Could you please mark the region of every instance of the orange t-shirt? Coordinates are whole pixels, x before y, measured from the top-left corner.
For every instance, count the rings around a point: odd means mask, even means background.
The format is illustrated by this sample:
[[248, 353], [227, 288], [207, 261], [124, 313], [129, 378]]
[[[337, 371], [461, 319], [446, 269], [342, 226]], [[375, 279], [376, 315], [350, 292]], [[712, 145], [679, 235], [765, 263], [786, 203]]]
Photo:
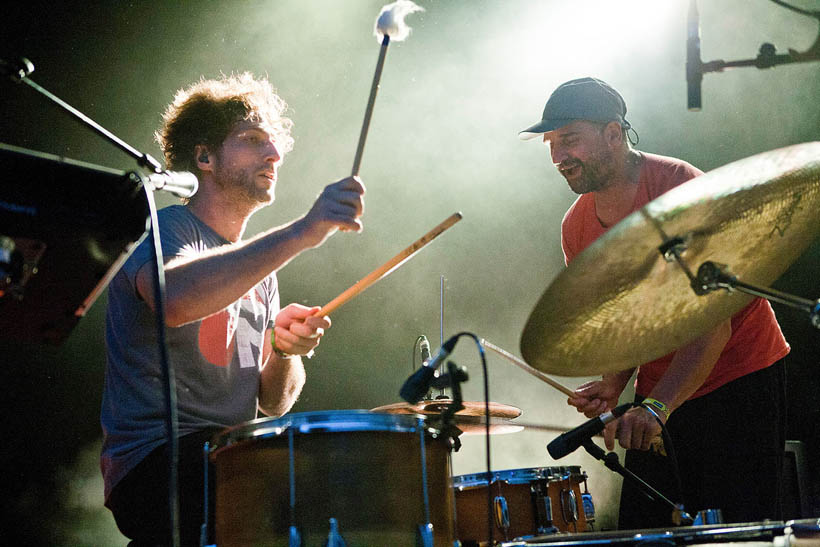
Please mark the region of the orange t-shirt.
[[[769, 302], [765, 299], [755, 298], [752, 302], [737, 313], [731, 318], [732, 334], [709, 376], [689, 399], [702, 396], [737, 378], [769, 366], [786, 355], [790, 349], [781, 331]], [[642, 152], [644, 161], [640, 172], [637, 191], [632, 210], [637, 210], [667, 191], [701, 174], [700, 170], [681, 160]], [[607, 231], [598, 220], [592, 193], [579, 196], [562, 220], [562, 246], [566, 264], [570, 263], [578, 254]], [[670, 354], [640, 366], [636, 382], [636, 392], [642, 396], [647, 396], [666, 370], [674, 354]]]

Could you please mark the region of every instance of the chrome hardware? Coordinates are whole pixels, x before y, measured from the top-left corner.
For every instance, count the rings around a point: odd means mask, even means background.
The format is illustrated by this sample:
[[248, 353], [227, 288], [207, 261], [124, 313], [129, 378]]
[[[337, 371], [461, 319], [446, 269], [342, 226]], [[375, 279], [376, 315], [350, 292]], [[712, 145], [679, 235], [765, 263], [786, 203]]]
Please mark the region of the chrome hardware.
[[510, 521], [507, 500], [502, 496], [496, 496], [493, 501], [496, 526], [502, 529], [506, 533], [510, 526]]
[[324, 545], [324, 547], [346, 547], [346, 544], [339, 532], [338, 527], [338, 521], [334, 518], [330, 518], [329, 521], [330, 525], [330, 529], [327, 540]]

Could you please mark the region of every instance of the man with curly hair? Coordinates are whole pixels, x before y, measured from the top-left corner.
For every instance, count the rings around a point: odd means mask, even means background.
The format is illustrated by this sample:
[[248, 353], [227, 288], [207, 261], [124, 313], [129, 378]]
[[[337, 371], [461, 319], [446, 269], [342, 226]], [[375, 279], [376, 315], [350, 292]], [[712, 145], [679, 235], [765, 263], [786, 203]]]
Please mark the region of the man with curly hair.
[[[203, 444], [217, 431], [256, 418], [257, 410], [269, 416], [280, 416], [290, 410], [304, 386], [305, 372], [301, 357], [312, 353], [331, 321], [315, 315], [320, 308], [291, 304], [280, 309], [276, 272], [304, 250], [317, 247], [338, 230], [361, 232], [364, 186], [353, 176], [326, 186], [307, 213], [283, 227], [273, 228], [248, 239], [242, 238], [251, 214], [273, 202], [278, 169], [286, 152], [292, 148], [291, 121], [284, 116], [286, 105], [267, 81], [247, 74], [200, 81], [179, 92], [164, 114], [164, 123], [157, 135], [168, 169], [192, 171], [199, 178], [199, 192], [187, 202], [160, 210], [159, 223], [165, 264], [167, 345], [176, 376], [179, 435], [179, 475], [180, 534], [183, 545], [197, 545], [203, 517]], [[106, 324], [107, 363], [101, 417], [104, 436], [101, 460], [106, 502], [123, 534], [132, 539], [131, 546], [169, 544], [167, 447], [165, 441], [165, 412], [156, 328], [150, 237], [140, 244], [110, 284]]]

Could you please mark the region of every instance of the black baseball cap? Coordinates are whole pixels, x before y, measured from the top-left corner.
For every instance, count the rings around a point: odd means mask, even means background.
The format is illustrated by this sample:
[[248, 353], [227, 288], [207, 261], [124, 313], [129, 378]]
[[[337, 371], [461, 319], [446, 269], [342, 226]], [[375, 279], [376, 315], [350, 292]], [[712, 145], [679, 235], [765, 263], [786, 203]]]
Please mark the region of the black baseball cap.
[[562, 84], [551, 94], [545, 106], [541, 120], [537, 123], [519, 133], [519, 137], [523, 140], [529, 140], [541, 134], [557, 129], [575, 121], [582, 120], [606, 123], [614, 120], [627, 130], [632, 126], [624, 119], [627, 109], [624, 99], [615, 89], [601, 80], [590, 77], [586, 77], [569, 81]]

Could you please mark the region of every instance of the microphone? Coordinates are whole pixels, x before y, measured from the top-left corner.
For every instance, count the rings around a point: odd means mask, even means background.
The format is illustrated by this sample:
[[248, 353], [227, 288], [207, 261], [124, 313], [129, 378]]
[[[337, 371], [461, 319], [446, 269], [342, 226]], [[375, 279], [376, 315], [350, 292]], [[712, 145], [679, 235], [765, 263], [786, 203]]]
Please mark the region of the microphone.
[[455, 335], [446, 341], [436, 353], [405, 381], [400, 390], [400, 396], [406, 401], [411, 404], [415, 404], [421, 401], [430, 388], [435, 371], [450, 354], [454, 348], [460, 335]]
[[35, 71], [33, 63], [23, 56], [13, 62], [11, 62], [0, 59], [0, 74], [11, 77], [9, 78], [18, 83], [23, 79]]
[[633, 403], [626, 403], [587, 421], [584, 424], [562, 434], [547, 445], [548, 452], [553, 459], [559, 459], [573, 452], [577, 449], [587, 440], [604, 429], [606, 424], [620, 417], [628, 410], [634, 406]]
[[142, 177], [143, 183], [150, 185], [157, 190], [164, 190], [182, 198], [189, 198], [196, 194], [198, 187], [198, 180], [194, 174], [184, 171], [163, 171], [159, 173], [151, 173]]
[[426, 363], [430, 359], [431, 355], [429, 342], [426, 336], [422, 335], [420, 338], [420, 342], [419, 344], [421, 356], [422, 364]]
[[701, 85], [703, 77], [700, 47], [700, 33], [699, 16], [697, 6], [697, 0], [690, 0], [690, 5], [687, 20], [688, 37], [687, 42], [686, 69], [688, 103], [688, 111], [701, 111]]

